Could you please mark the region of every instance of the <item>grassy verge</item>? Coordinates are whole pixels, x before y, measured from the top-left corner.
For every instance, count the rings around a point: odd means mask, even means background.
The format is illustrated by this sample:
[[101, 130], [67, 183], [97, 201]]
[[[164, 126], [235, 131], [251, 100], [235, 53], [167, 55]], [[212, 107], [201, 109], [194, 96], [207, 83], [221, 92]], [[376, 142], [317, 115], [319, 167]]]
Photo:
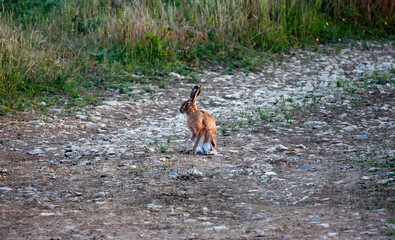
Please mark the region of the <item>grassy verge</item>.
[[251, 69], [262, 64], [262, 52], [278, 52], [289, 48], [316, 44], [336, 42], [344, 38], [367, 39], [379, 40], [383, 38], [393, 38], [393, 19], [394, 5], [391, 0], [366, 1], [362, 4], [349, 0], [327, 0], [313, 1], [281, 0], [277, 1], [251, 0], [246, 1], [228, 0], [202, 0], [198, 1], [178, 0], [143, 0], [128, 2], [100, 0], [75, 1], [63, 0], [33, 1], [4, 0], [1, 4], [0, 17], [0, 115], [14, 109], [21, 110], [33, 106], [44, 97], [48, 101], [56, 101], [58, 95], [76, 98], [88, 90], [106, 87], [108, 82], [137, 81], [134, 74], [157, 77], [173, 71], [185, 74], [194, 69], [203, 69], [209, 66], [221, 64], [231, 70], [235, 68]]

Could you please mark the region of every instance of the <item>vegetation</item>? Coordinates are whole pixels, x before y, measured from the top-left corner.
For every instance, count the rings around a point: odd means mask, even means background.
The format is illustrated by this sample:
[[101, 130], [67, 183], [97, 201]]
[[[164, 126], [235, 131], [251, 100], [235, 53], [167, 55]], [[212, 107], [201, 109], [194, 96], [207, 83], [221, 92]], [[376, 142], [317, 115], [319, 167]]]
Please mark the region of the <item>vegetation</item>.
[[[72, 98], [79, 98], [83, 91], [98, 88], [107, 88], [108, 82], [141, 81], [138, 75], [151, 76], [150, 79], [156, 79], [171, 71], [187, 74], [193, 68], [203, 68], [209, 65], [221, 64], [231, 70], [235, 68], [251, 69], [262, 63], [262, 53], [283, 51], [289, 48], [316, 44], [336, 42], [343, 38], [370, 39], [393, 38], [394, 12], [394, 3], [390, 0], [369, 1], [333, 0], [277, 0], [249, 0], [245, 1], [229, 0], [140, 0], [136, 1], [100, 0], [77, 1], [73, 0], [4, 0], [1, 5], [0, 14], [0, 116], [12, 109], [23, 109], [36, 104], [44, 98], [47, 103], [59, 101], [58, 94]], [[154, 82], [165, 86], [160, 79]]]

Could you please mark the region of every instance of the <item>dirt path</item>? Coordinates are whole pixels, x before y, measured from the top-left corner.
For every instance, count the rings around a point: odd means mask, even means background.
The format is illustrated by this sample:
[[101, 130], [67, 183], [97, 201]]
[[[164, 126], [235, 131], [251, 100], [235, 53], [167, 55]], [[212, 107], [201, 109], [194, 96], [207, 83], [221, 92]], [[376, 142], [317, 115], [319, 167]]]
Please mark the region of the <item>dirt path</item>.
[[179, 153], [189, 135], [185, 123], [185, 117], [177, 111], [195, 84], [174, 73], [169, 89], [131, 85], [124, 94], [114, 93], [100, 106], [82, 108], [72, 114], [63, 108], [49, 108], [48, 113], [37, 116], [30, 112], [17, 116], [8, 116], [0, 118], [0, 239], [11, 239], [252, 239], [388, 239], [394, 233], [395, 115], [395, 76], [393, 68], [395, 52], [391, 44], [371, 45], [369, 52], [356, 43], [357, 47], [340, 50], [328, 48], [329, 54], [301, 51], [284, 56], [282, 63], [270, 62], [259, 71], [247, 75], [241, 72], [225, 75], [218, 72], [204, 72], [199, 81], [204, 87], [198, 101], [198, 107], [211, 113], [217, 120], [219, 156], [187, 155]]

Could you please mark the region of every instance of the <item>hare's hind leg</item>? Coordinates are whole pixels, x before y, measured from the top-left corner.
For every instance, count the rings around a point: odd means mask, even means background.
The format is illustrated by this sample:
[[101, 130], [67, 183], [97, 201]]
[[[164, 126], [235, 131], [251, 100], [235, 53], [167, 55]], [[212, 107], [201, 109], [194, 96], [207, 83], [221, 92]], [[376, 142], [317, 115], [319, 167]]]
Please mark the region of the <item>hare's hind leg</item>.
[[209, 155], [213, 155], [217, 154], [217, 152], [215, 148], [216, 148], [216, 131], [210, 130], [211, 131], [206, 131], [206, 142], [210, 141], [211, 149], [205, 154]]

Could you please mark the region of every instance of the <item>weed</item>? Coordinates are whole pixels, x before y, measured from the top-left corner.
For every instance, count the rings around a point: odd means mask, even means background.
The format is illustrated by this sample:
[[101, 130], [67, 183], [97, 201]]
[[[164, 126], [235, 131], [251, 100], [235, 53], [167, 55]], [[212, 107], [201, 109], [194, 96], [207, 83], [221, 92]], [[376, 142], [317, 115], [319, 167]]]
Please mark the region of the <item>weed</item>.
[[181, 226], [180, 229], [181, 232], [186, 232], [187, 230], [187, 226]]
[[285, 114], [284, 116], [288, 123], [292, 120], [292, 115], [290, 114]]
[[254, 228], [255, 227], [249, 226], [248, 226], [245, 232], [246, 233], [251, 233]]
[[163, 153], [164, 153], [168, 150], [168, 146], [163, 145], [159, 144], [160, 145], [157, 145], [158, 150]]

